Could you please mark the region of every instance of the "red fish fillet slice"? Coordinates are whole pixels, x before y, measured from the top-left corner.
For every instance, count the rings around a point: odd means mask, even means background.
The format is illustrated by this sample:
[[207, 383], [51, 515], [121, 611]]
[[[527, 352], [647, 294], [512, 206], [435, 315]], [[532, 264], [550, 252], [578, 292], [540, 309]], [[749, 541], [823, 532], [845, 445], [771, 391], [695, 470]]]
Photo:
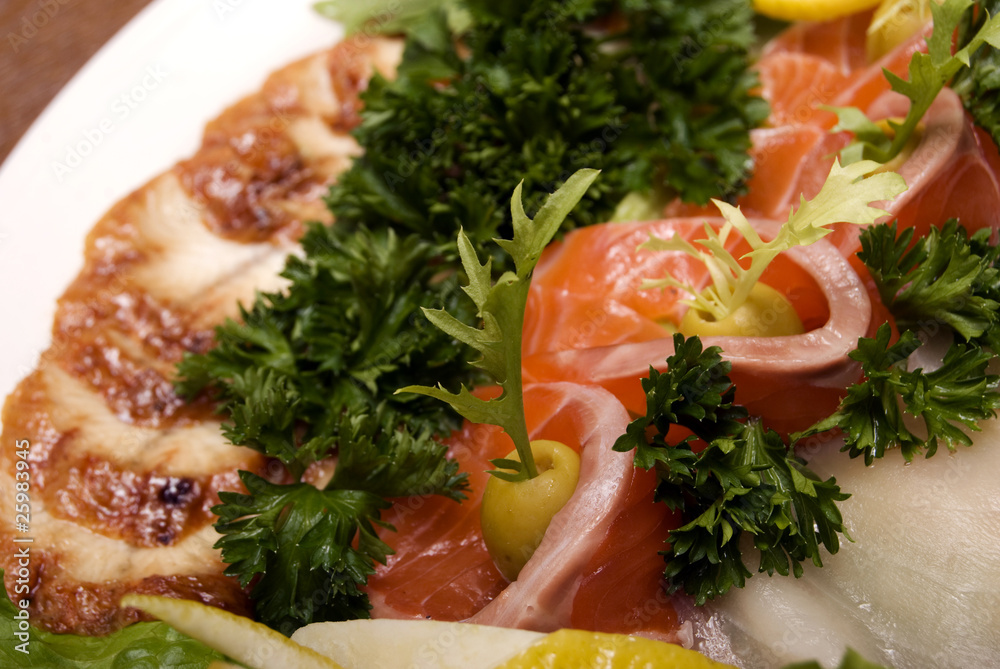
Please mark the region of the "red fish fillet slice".
[[760, 95], [772, 105], [768, 124], [774, 127], [815, 123], [824, 127], [832, 127], [835, 122], [835, 115], [828, 111], [820, 110], [821, 106], [829, 104], [844, 88], [850, 77], [833, 64], [821, 57], [799, 53], [778, 52], [764, 58], [754, 66], [760, 77], [761, 85]]
[[739, 202], [748, 214], [785, 220], [790, 207], [797, 206], [800, 196], [811, 198], [819, 191], [837, 154], [850, 140], [849, 133], [830, 133], [837, 121], [835, 114], [819, 108], [823, 106], [856, 106], [865, 110], [890, 88], [883, 69], [905, 78], [912, 53], [926, 49], [925, 37], [930, 33], [930, 24], [875, 63], [868, 64], [863, 57], [867, 13], [823, 24], [802, 24], [794, 26], [773, 41], [755, 67], [761, 77], [761, 95], [772, 105], [767, 127], [752, 132], [755, 171], [748, 183], [749, 192]]
[[670, 530], [682, 524], [680, 512], [668, 512], [664, 505], [652, 502], [657, 479], [653, 471], [635, 470], [626, 505], [611, 527], [606, 540], [592, 556], [574, 601], [571, 626], [580, 629], [600, 629], [619, 626], [622, 632], [675, 640], [679, 624], [672, 597], [666, 594], [663, 581], [664, 559], [652, 560], [648, 556], [667, 550]]

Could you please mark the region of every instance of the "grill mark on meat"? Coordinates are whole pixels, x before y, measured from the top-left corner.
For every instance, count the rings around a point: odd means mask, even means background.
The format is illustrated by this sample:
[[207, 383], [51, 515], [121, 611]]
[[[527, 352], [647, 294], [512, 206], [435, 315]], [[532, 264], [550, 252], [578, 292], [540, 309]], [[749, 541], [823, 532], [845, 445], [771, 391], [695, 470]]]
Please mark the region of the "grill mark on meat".
[[[207, 126], [199, 152], [121, 200], [94, 227], [87, 239], [83, 268], [58, 303], [51, 348], [5, 402], [0, 443], [0, 495], [13, 491], [17, 442], [30, 441], [32, 564], [29, 579], [32, 623], [59, 633], [105, 634], [141, 618], [138, 612], [116, 607], [122, 594], [138, 592], [194, 599], [244, 615], [252, 611], [247, 595], [235, 579], [224, 576], [211, 511], [220, 490], [242, 490], [236, 471], [243, 469], [273, 478], [280, 472], [261, 454], [225, 443], [213, 406], [205, 399], [186, 405], [172, 390], [174, 366], [184, 353], [209, 351], [214, 327], [252, 301], [257, 291], [279, 290], [286, 282], [277, 276], [308, 219], [330, 221], [320, 196], [360, 149], [347, 132], [359, 122], [360, 94], [374, 69], [389, 76], [402, 55], [399, 41], [365, 39], [346, 42], [278, 70], [259, 91], [239, 102]], [[13, 589], [17, 565], [13, 554], [0, 555], [9, 593]], [[0, 520], [0, 540], [10, 543], [16, 533], [10, 516]]]

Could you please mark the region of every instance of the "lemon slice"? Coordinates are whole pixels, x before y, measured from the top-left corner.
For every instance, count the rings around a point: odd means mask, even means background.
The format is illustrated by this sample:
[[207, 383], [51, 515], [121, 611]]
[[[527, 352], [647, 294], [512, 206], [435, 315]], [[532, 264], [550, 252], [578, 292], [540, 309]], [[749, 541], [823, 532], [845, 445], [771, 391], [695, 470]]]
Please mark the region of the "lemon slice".
[[[377, 619], [313, 623], [297, 630], [291, 640], [330, 658], [347, 669], [491, 669], [545, 638], [545, 633], [464, 623], [427, 620], [405, 620]], [[272, 669], [282, 669], [282, 665], [275, 664]]]
[[874, 62], [921, 30], [931, 19], [930, 0], [883, 0], [874, 14], [866, 35], [866, 49], [869, 62]]
[[773, 18], [791, 21], [824, 21], [838, 18], [872, 8], [880, 4], [880, 0], [754, 0], [753, 5], [755, 10], [759, 13]]
[[495, 669], [554, 669], [564, 667], [587, 667], [591, 669], [636, 669], [648, 667], [658, 667], [664, 669], [733, 669], [728, 665], [717, 663], [698, 653], [675, 645], [639, 637], [564, 629], [550, 634], [510, 660], [500, 665]]

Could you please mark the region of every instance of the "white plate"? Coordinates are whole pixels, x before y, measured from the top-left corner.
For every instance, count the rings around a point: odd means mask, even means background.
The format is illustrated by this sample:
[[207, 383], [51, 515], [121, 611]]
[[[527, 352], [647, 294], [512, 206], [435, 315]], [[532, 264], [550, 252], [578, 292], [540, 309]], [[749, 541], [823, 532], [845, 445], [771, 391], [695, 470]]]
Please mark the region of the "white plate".
[[48, 347], [55, 302], [82, 266], [83, 242], [88, 231], [116, 201], [198, 148], [203, 126], [226, 107], [259, 87], [268, 73], [297, 58], [336, 42], [342, 35], [340, 27], [315, 13], [311, 0], [155, 0], [93, 57], [59, 94], [29, 130], [0, 169], [0, 366], [0, 397], [6, 397], [20, 380], [34, 368], [40, 353]]

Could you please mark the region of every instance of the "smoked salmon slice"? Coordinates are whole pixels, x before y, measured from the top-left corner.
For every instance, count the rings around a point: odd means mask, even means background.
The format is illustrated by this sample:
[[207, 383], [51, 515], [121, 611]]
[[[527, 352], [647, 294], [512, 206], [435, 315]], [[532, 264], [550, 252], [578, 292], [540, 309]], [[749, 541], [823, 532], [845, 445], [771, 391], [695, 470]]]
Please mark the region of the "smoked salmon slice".
[[[599, 385], [613, 392], [634, 415], [646, 411], [640, 381], [652, 366], [662, 370], [673, 350], [671, 328], [686, 308], [679, 291], [639, 290], [643, 278], [658, 278], [667, 273], [696, 287], [706, 285], [709, 279], [703, 266], [680, 252], [640, 251], [636, 247], [652, 234], [664, 239], [677, 234], [689, 239], [704, 235], [704, 219], [672, 219], [663, 221], [598, 225], [574, 231], [546, 251], [534, 274], [525, 320], [523, 376], [535, 382], [565, 381]], [[769, 268], [761, 280], [784, 294], [797, 311], [806, 329], [805, 334], [782, 337], [704, 337], [705, 346], [719, 345], [733, 365], [731, 376], [737, 386], [737, 401], [777, 430], [800, 430], [833, 411], [846, 387], [858, 378], [859, 369], [846, 355], [872, 327], [872, 304], [859, 277], [833, 246], [822, 241], [810, 246], [791, 250]], [[777, 223], [761, 220], [753, 222], [765, 239], [777, 231]], [[733, 255], [743, 254], [738, 241]]]
[[[383, 532], [381, 537], [396, 551], [370, 580], [367, 588], [375, 617], [431, 618], [549, 631], [572, 625], [597, 631], [640, 632], [675, 641], [678, 619], [662, 591], [663, 543], [679, 519], [664, 506], [653, 502], [655, 475], [634, 468], [631, 453], [617, 453], [610, 448], [626, 428], [630, 417], [620, 403], [602, 388], [556, 383], [526, 386], [525, 393], [528, 427], [533, 439], [555, 439], [581, 451], [581, 479], [571, 500], [553, 519], [540, 545], [515, 582], [508, 583], [493, 564], [483, 544], [479, 520], [479, 507], [490, 458], [505, 456], [513, 447], [508, 437], [495, 427], [467, 424], [449, 440], [450, 452], [470, 474], [470, 498], [460, 504], [435, 497], [420, 502], [400, 501], [383, 518], [397, 529]], [[636, 575], [634, 587], [622, 589], [617, 581]], [[665, 601], [652, 615], [647, 611], [649, 600]], [[612, 564], [628, 554], [627, 566]]]

